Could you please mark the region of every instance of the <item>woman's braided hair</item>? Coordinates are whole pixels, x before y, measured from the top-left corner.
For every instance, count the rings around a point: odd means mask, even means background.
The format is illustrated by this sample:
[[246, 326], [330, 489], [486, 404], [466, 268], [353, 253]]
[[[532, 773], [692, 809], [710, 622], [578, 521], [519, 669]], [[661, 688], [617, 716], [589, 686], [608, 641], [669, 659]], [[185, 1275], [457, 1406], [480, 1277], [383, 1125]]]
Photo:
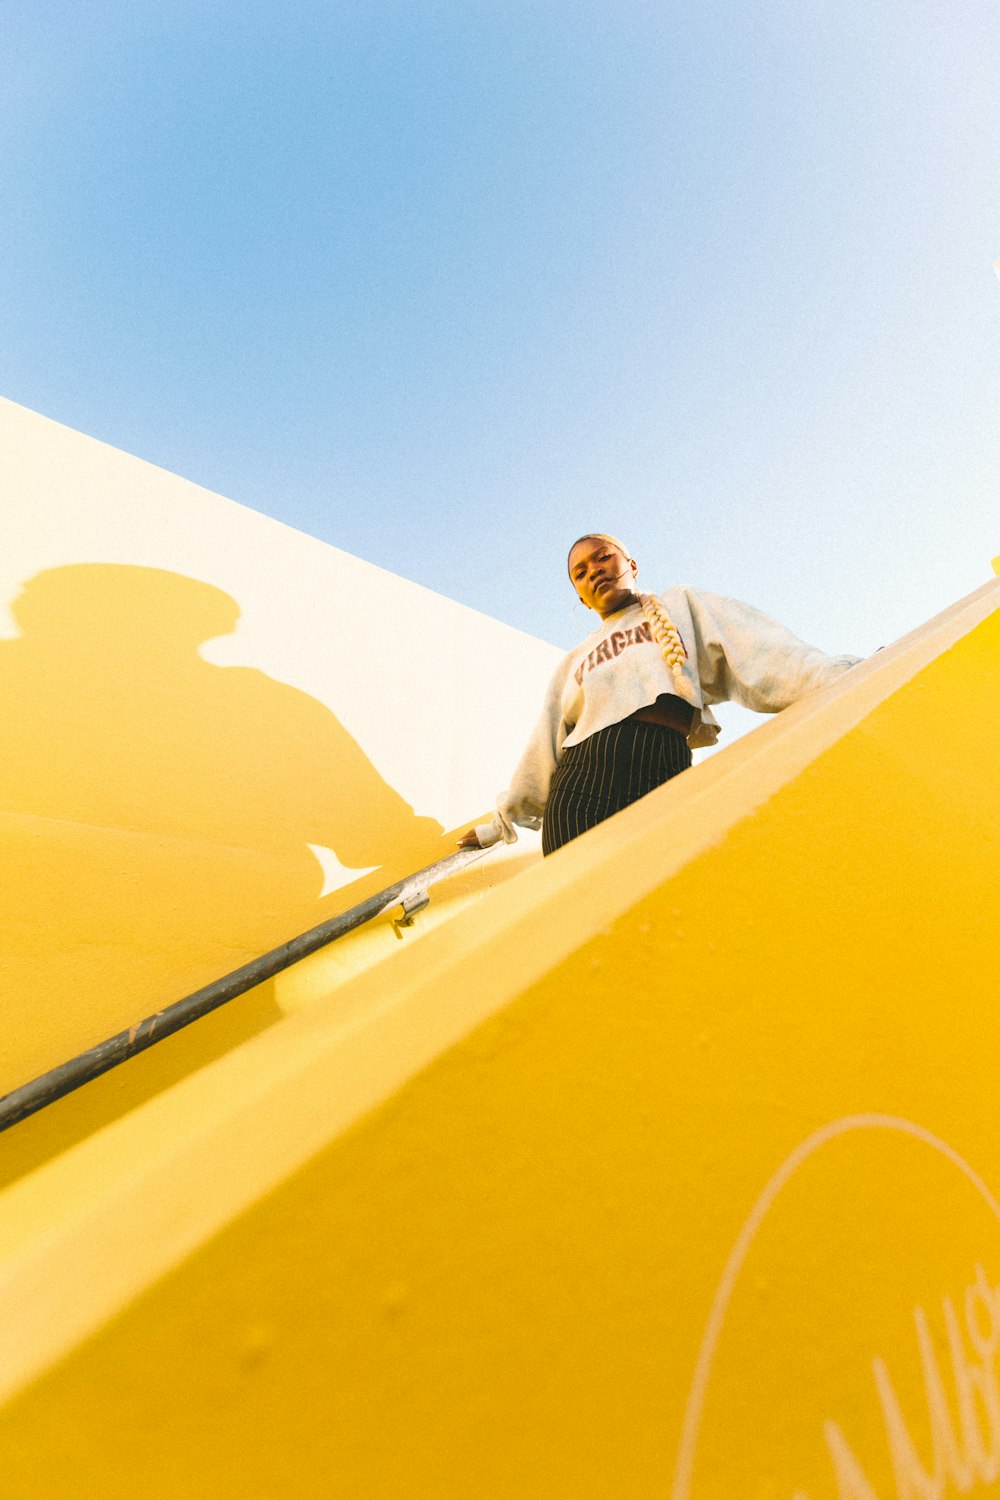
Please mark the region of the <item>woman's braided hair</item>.
[[[660, 647], [664, 659], [677, 685], [683, 683], [683, 665], [687, 655], [687, 650], [662, 600], [654, 594], [643, 592], [636, 593], [654, 639]], [[633, 562], [630, 552], [623, 542], [610, 534], [600, 533], [587, 533], [577, 539], [569, 550], [569, 557], [580, 542], [593, 539], [609, 543], [622, 553], [629, 563]]]

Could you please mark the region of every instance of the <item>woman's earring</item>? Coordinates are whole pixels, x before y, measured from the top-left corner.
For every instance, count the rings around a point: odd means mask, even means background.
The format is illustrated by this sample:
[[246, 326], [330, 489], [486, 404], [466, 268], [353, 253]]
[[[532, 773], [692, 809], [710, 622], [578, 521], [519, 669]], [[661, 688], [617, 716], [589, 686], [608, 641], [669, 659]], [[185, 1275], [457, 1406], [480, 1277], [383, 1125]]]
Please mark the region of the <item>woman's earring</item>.
[[[579, 618], [576, 612], [580, 607], [586, 608], [578, 595], [577, 595], [571, 608], [575, 620], [579, 621]], [[588, 621], [584, 620], [584, 626], [590, 625]]]

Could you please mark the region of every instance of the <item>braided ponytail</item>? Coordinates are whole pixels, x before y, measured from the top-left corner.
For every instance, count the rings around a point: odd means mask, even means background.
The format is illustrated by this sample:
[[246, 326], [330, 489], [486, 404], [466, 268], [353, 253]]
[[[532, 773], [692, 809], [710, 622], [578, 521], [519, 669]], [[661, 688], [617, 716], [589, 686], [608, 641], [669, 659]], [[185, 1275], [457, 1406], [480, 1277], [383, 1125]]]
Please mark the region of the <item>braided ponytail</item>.
[[684, 678], [683, 669], [687, 654], [686, 647], [663, 602], [658, 596], [648, 593], [639, 593], [638, 598], [647, 621], [681, 696], [687, 698], [690, 691]]

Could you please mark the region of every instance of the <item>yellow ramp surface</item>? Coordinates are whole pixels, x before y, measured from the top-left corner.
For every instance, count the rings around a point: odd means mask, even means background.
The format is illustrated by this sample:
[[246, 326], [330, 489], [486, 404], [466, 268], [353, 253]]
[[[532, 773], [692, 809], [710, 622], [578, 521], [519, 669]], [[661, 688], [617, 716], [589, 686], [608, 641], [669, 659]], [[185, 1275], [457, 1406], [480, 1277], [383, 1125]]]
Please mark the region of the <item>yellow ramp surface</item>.
[[499, 889], [382, 965], [305, 1006], [25, 1179], [0, 1197], [0, 1437], [7, 1496], [346, 1497], [357, 1500], [442, 1496], [704, 1500], [927, 1500], [997, 1490], [1000, 1457], [1000, 1111], [997, 1101], [997, 914], [1000, 889], [1000, 580], [819, 694]]

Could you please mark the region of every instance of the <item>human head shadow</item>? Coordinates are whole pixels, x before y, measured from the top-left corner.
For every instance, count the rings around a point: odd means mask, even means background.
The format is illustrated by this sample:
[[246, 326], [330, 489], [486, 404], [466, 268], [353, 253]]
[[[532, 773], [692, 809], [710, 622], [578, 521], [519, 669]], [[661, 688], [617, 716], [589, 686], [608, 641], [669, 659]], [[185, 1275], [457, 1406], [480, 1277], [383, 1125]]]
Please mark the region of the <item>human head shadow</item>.
[[45, 571], [29, 582], [11, 608], [22, 635], [0, 645], [0, 674], [7, 703], [17, 706], [5, 733], [6, 807], [103, 826], [197, 839], [299, 864], [302, 889], [318, 896], [321, 873], [306, 845], [324, 845], [351, 869], [378, 866], [406, 851], [421, 852], [443, 830], [433, 820], [421, 818], [381, 776], [356, 741], [324, 703], [253, 668], [214, 666], [198, 652], [203, 643], [233, 631], [241, 614], [235, 599], [213, 585], [166, 570], [90, 562]]

